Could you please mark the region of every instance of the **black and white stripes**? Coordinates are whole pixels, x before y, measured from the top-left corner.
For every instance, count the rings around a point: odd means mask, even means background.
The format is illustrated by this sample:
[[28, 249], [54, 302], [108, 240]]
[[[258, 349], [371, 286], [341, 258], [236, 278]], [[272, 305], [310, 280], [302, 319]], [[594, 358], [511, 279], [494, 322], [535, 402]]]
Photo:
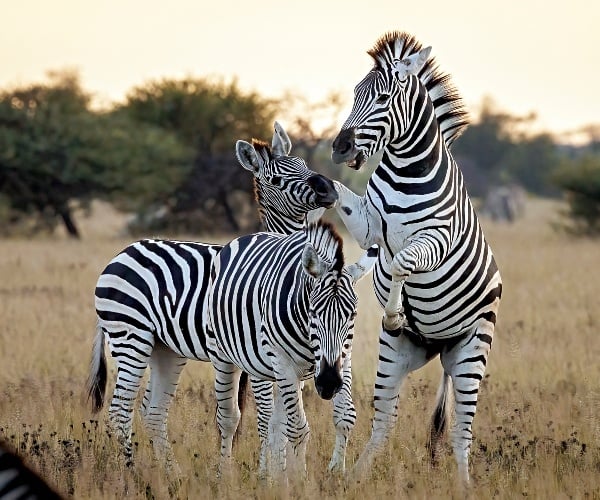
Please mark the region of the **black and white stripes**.
[[[340, 414], [355, 415], [351, 397], [350, 358], [357, 299], [354, 289], [354, 283], [370, 270], [374, 258], [367, 253], [359, 263], [344, 267], [342, 241], [329, 224], [320, 223], [288, 236], [260, 233], [238, 238], [227, 244], [214, 260], [208, 303], [207, 325], [209, 353], [216, 370], [217, 418], [222, 438], [221, 450], [223, 463], [227, 465], [231, 452], [231, 441], [239, 418], [235, 406], [235, 396], [240, 370], [249, 373], [253, 378], [276, 382], [275, 409], [271, 419], [269, 451], [274, 462], [269, 470], [274, 476], [286, 469], [286, 442], [291, 442], [294, 456], [290, 466], [302, 474], [305, 469], [305, 453], [309, 430], [302, 403], [301, 382], [313, 375], [318, 393], [325, 399], [334, 398], [334, 405]], [[347, 435], [354, 423], [338, 418], [338, 436], [330, 468], [343, 470]]]
[[456, 420], [451, 437], [461, 477], [468, 482], [468, 458], [478, 390], [491, 344], [502, 287], [499, 272], [469, 199], [462, 177], [448, 147], [468, 124], [464, 107], [448, 75], [439, 71], [434, 60], [415, 38], [405, 33], [394, 32], [383, 36], [369, 53], [375, 61], [374, 67], [356, 87], [352, 111], [334, 142], [333, 160], [357, 169], [374, 153], [383, 150], [381, 162], [371, 176], [364, 197], [359, 197], [337, 182], [339, 195], [338, 213], [352, 234], [364, 249], [377, 242], [382, 247], [374, 273], [376, 295], [384, 309], [383, 326], [380, 338], [380, 358], [374, 395], [375, 413], [371, 438], [357, 465], [361, 471], [369, 470], [372, 459], [381, 448], [397, 416], [397, 401], [401, 383], [408, 373], [418, 368], [439, 352], [445, 373], [438, 401], [438, 408], [446, 404], [447, 377], [451, 378], [454, 391]]
[[[212, 262], [223, 246], [191, 242], [160, 240], [142, 240], [130, 245], [111, 260], [98, 279], [95, 295], [98, 324], [88, 388], [96, 411], [102, 407], [106, 382], [106, 364], [104, 356], [104, 337], [117, 366], [117, 379], [109, 413], [111, 422], [123, 444], [127, 460], [131, 459], [131, 432], [133, 407], [146, 367], [150, 366], [151, 371], [142, 406], [143, 421], [152, 439], [156, 454], [171, 464], [172, 455], [166, 428], [168, 410], [178, 384], [179, 377], [188, 359], [208, 361], [203, 317]], [[309, 211], [330, 206], [337, 196], [331, 181], [309, 170], [302, 159], [290, 156], [291, 142], [284, 129], [276, 123], [271, 147], [262, 141], [253, 140], [252, 144], [240, 140], [236, 145], [236, 154], [242, 166], [254, 174], [257, 201], [263, 224], [267, 230], [289, 234], [301, 228]], [[272, 411], [271, 385], [253, 381], [253, 387], [258, 391], [257, 400], [261, 438], [266, 440], [266, 425]]]

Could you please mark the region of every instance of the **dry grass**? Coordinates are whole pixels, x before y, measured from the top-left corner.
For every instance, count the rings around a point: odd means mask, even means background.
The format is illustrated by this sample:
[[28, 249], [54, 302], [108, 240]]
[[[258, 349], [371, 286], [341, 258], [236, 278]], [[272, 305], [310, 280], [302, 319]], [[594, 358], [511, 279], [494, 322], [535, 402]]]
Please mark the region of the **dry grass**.
[[[229, 481], [217, 481], [215, 475], [219, 447], [213, 418], [212, 371], [208, 364], [192, 363], [185, 370], [170, 416], [170, 433], [183, 474], [177, 488], [161, 473], [138, 421], [135, 426], [136, 464], [132, 470], [124, 468], [113, 437], [107, 435], [103, 413], [97, 422], [82, 398], [94, 328], [93, 292], [97, 276], [109, 259], [130, 241], [111, 237], [121, 221], [104, 207], [99, 207], [91, 224], [84, 228], [84, 241], [72, 242], [59, 235], [51, 239], [0, 241], [0, 315], [3, 324], [0, 345], [0, 435], [22, 451], [28, 462], [65, 494], [78, 498], [224, 498], [344, 498], [451, 497], [461, 494], [454, 488], [455, 466], [449, 447], [436, 470], [428, 466], [424, 443], [440, 369], [437, 360], [411, 376], [403, 387], [399, 420], [385, 454], [377, 462], [371, 480], [351, 488], [325, 471], [333, 441], [330, 405], [319, 400], [309, 382], [305, 398], [312, 434], [308, 452], [308, 481], [292, 482], [287, 490], [273, 490], [256, 480], [258, 442], [252, 406], [243, 423], [244, 434], [235, 451], [235, 471]], [[553, 233], [547, 222], [555, 216], [556, 205], [538, 201], [531, 206], [526, 218], [514, 225], [485, 224], [488, 239], [492, 244], [504, 278], [505, 292], [496, 335], [474, 425], [472, 468], [475, 496], [483, 498], [600, 498], [600, 318], [600, 246], [597, 241], [575, 240]], [[348, 464], [352, 465], [367, 439], [370, 430], [372, 384], [374, 380], [380, 312], [371, 293], [369, 279], [360, 284], [361, 303], [354, 351], [355, 397], [359, 418], [350, 442]], [[348, 242], [346, 253], [356, 257], [360, 251]]]

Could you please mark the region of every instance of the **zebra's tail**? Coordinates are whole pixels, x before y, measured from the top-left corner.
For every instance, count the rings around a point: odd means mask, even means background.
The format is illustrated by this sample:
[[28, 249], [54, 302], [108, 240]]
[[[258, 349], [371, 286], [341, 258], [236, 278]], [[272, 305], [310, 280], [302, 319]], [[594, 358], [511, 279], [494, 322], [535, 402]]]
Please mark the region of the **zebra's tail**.
[[234, 444], [238, 438], [241, 434], [242, 422], [244, 411], [246, 404], [247, 395], [248, 391], [248, 383], [249, 377], [247, 372], [242, 372], [239, 381], [237, 398], [238, 402], [238, 406], [240, 413], [240, 419], [236, 431], [234, 435]]
[[434, 466], [437, 462], [437, 456], [438, 446], [440, 438], [444, 435], [447, 424], [448, 418], [450, 399], [449, 395], [451, 387], [451, 377], [444, 371], [436, 398], [436, 406], [431, 420], [429, 440], [427, 444], [429, 450], [431, 462]]
[[90, 371], [87, 383], [87, 387], [88, 399], [92, 399], [92, 410], [95, 414], [103, 407], [107, 380], [107, 369], [104, 342], [104, 334], [99, 322], [96, 327], [96, 334], [93, 345], [92, 356]]

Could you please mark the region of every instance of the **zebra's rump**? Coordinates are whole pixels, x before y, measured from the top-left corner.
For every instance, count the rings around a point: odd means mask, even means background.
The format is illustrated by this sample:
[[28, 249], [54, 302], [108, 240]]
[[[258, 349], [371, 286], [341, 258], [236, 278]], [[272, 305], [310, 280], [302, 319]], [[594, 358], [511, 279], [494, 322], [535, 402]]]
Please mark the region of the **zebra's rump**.
[[215, 255], [222, 249], [220, 245], [164, 240], [141, 240], [130, 245], [112, 259], [99, 277], [95, 292], [96, 310], [103, 329], [111, 336], [136, 335], [155, 335], [174, 351], [190, 359], [208, 360], [202, 314], [207, 295], [210, 268]]

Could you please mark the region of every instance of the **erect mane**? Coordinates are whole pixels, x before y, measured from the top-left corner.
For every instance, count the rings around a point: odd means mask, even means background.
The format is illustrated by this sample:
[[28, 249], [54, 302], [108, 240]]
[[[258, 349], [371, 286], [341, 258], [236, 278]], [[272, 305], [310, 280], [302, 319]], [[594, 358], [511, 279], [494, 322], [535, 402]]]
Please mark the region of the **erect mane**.
[[[419, 73], [418, 77], [425, 86], [433, 103], [441, 132], [448, 147], [459, 137], [469, 124], [468, 112], [462, 98], [452, 81], [450, 74], [441, 71], [434, 57], [430, 57]], [[394, 67], [395, 62], [419, 51], [424, 47], [413, 35], [405, 32], [393, 31], [385, 34], [379, 38], [373, 47], [367, 53], [375, 60], [375, 70], [388, 70]]]
[[265, 162], [269, 161], [273, 158], [273, 154], [270, 145], [264, 141], [259, 139], [253, 138], [251, 142], [257, 154], [262, 157]]
[[333, 225], [325, 221], [319, 220], [318, 222], [309, 224], [305, 229], [307, 239], [320, 257], [332, 263], [332, 269], [341, 274], [344, 265], [343, 240], [336, 231]]
[[[263, 158], [263, 161], [268, 162], [273, 158], [272, 151], [268, 143], [259, 139], [252, 138], [252, 144], [257, 154]], [[258, 205], [259, 217], [262, 223], [264, 221], [265, 213], [265, 208], [263, 202], [262, 195], [258, 185], [258, 182], [256, 177], [253, 178], [254, 188], [254, 197], [257, 204]]]

